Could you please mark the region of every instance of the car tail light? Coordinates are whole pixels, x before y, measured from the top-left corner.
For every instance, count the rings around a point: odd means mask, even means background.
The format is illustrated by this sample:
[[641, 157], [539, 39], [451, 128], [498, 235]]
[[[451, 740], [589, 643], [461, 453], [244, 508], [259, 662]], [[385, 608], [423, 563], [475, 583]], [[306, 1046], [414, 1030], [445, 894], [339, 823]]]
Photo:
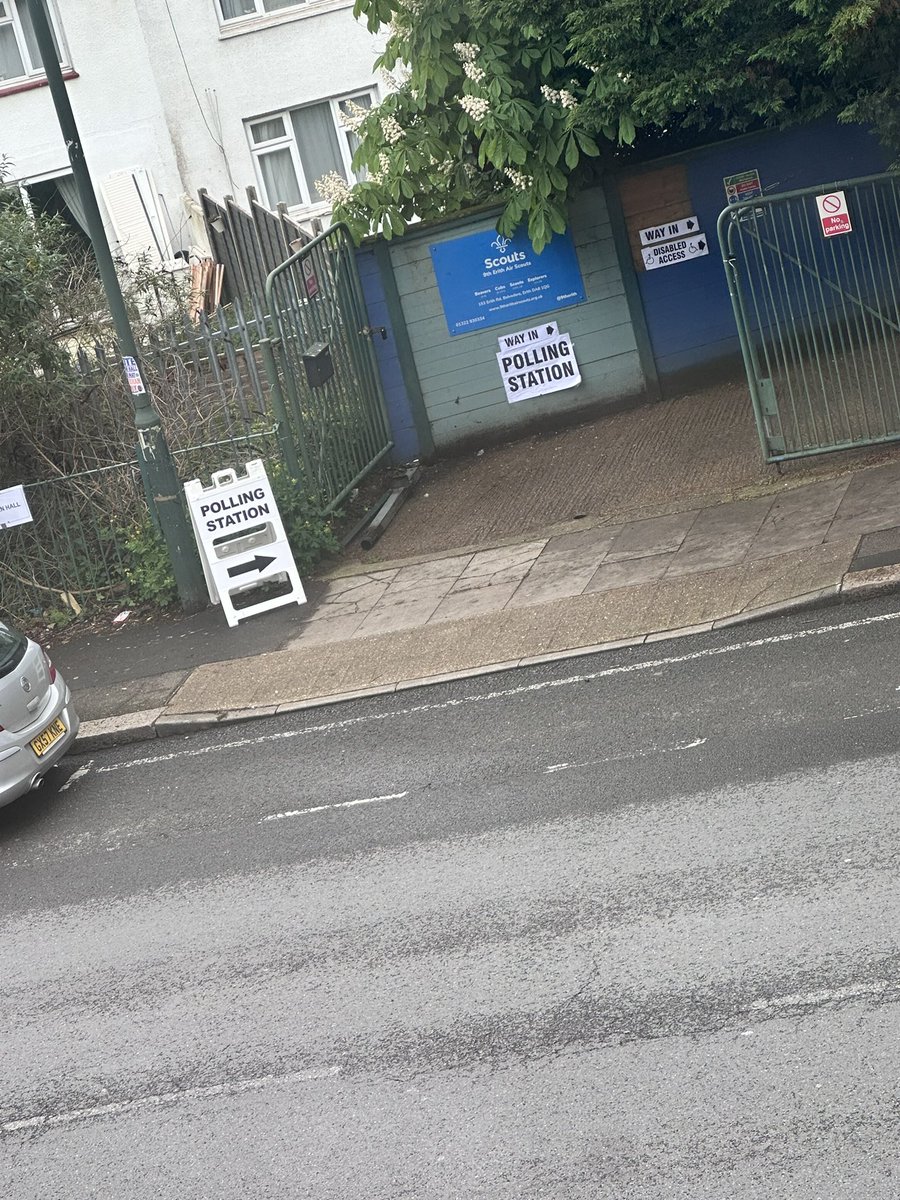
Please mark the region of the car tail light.
[[49, 679], [51, 684], [55, 682], [57, 675], [57, 671], [46, 651], [42, 649], [43, 658], [49, 674]]

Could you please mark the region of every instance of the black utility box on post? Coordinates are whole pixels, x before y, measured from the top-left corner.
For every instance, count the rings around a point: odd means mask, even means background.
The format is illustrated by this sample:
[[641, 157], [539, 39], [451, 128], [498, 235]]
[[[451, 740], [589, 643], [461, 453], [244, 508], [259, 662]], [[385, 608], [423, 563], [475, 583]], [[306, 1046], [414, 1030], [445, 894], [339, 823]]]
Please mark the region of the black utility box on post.
[[334, 376], [334, 366], [330, 346], [322, 342], [318, 342], [309, 346], [308, 350], [304, 353], [303, 358], [307, 379], [310, 387], [318, 387], [323, 385]]

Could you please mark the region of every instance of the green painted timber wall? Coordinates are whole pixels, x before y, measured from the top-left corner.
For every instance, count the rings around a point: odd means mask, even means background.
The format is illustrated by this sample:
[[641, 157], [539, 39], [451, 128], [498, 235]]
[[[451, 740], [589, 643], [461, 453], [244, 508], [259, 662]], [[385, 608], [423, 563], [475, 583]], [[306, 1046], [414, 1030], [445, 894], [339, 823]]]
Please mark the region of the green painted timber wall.
[[[645, 395], [646, 386], [603, 190], [596, 188], [583, 192], [571, 205], [570, 222], [587, 296], [585, 303], [455, 337], [449, 334], [431, 262], [430, 245], [469, 233], [493, 228], [496, 217], [486, 216], [411, 231], [390, 245], [391, 260], [435, 447], [438, 451], [514, 432], [519, 428], [578, 411], [588, 416], [627, 398]], [[574, 388], [511, 404], [506, 399], [496, 358], [499, 336], [542, 323], [555, 318], [561, 331], [571, 334], [583, 382]]]

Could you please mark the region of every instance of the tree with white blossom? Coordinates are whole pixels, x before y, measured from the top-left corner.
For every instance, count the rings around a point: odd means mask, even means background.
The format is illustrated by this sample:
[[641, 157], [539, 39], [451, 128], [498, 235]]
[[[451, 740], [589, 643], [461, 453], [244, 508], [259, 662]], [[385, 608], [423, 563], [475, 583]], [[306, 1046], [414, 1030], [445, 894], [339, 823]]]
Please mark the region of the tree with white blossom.
[[353, 166], [364, 178], [335, 200], [334, 217], [345, 220], [358, 237], [377, 229], [388, 238], [403, 232], [413, 217], [427, 219], [486, 204], [503, 204], [498, 229], [510, 236], [523, 222], [538, 249], [566, 227], [566, 205], [571, 184], [600, 152], [597, 140], [580, 119], [579, 103], [592, 79], [591, 69], [568, 61], [564, 33], [559, 29], [511, 28], [470, 0], [357, 0], [355, 11], [374, 31], [389, 25], [391, 33], [379, 64], [389, 83], [383, 101], [371, 109], [348, 110], [342, 120], [360, 139]]

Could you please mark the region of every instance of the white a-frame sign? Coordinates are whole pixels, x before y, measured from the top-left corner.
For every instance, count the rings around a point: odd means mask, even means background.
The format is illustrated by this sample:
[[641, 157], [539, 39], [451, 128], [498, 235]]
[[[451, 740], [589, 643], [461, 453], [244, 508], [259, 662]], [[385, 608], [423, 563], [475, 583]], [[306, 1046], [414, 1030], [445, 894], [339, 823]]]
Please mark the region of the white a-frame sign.
[[[306, 598], [264, 464], [260, 459], [246, 463], [244, 476], [231, 469], [213, 472], [211, 485], [204, 487], [198, 479], [185, 483], [185, 492], [211, 601], [221, 604], [229, 625], [233, 627], [244, 619], [289, 603], [305, 604]], [[253, 601], [250, 594], [262, 584], [283, 584], [280, 594]], [[250, 602], [235, 607], [235, 597], [246, 597]]]

